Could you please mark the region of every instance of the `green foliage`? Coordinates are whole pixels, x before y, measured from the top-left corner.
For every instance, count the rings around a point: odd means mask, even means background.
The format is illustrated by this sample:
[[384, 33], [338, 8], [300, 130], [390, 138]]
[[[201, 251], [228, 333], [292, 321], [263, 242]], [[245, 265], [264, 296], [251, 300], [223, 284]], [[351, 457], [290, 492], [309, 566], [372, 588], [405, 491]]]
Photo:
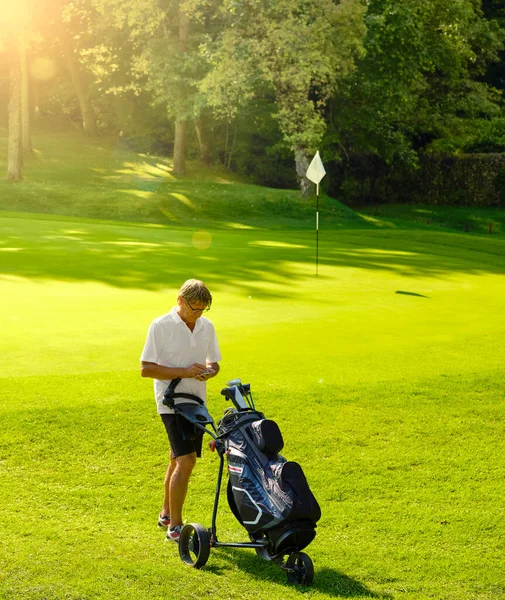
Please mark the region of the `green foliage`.
[[[144, 0], [140, 2], [121, 2], [117, 0], [93, 0], [107, 28], [126, 41], [126, 48], [130, 69], [123, 64], [120, 73], [125, 79], [124, 84], [110, 88], [115, 93], [124, 93], [129, 87], [137, 93], [140, 88], [148, 90], [154, 102], [163, 106], [171, 119], [187, 120], [199, 115], [205, 105], [198, 90], [197, 86], [208, 70], [207, 60], [200, 48], [208, 38], [207, 29], [197, 16], [189, 13], [191, 7], [182, 2], [170, 2], [160, 3], [154, 0]], [[105, 45], [105, 52], [111, 55], [112, 50]], [[124, 63], [125, 49], [123, 45], [122, 51]], [[184, 35], [180, 30], [186, 28]]]
[[398, 161], [392, 164], [388, 164], [376, 155], [353, 155], [346, 161], [327, 163], [327, 169], [332, 180], [329, 194], [347, 203], [401, 203], [410, 202], [422, 204], [472, 206], [505, 206], [503, 190], [503, 171], [505, 167], [505, 154], [425, 154], [420, 157], [417, 168], [411, 168]]
[[[151, 107], [153, 97], [147, 92], [152, 71], [149, 61], [149, 52], [150, 44], [156, 44], [158, 37], [163, 35], [162, 24], [165, 14], [154, 0], [144, 0], [140, 2], [118, 2], [114, 0], [93, 0], [93, 5], [99, 16], [96, 26], [101, 35], [97, 43], [84, 53], [83, 60], [92, 73], [103, 95], [120, 98], [124, 104], [133, 104], [139, 100], [144, 112], [159, 113]], [[130, 123], [121, 122], [120, 127], [130, 134], [132, 127], [138, 129], [135, 116], [131, 112], [128, 116]]]
[[39, 97], [38, 109], [40, 118], [48, 122], [61, 122], [64, 120], [73, 124], [77, 127], [81, 120], [79, 105], [75, 91], [70, 81], [65, 77], [59, 77], [51, 82], [51, 85], [44, 87]]
[[224, 5], [229, 17], [219, 46], [212, 56], [212, 68], [202, 85], [210, 104], [230, 118], [236, 114], [236, 99], [247, 102], [253, 96], [258, 81], [267, 83], [274, 92], [277, 110], [276, 115], [286, 143], [292, 148], [301, 148], [309, 152], [315, 150], [322, 138], [326, 127], [321, 111], [340, 80], [353, 70], [354, 56], [362, 51], [361, 40], [364, 33], [362, 4], [354, 0], [347, 0], [338, 4], [325, 0], [310, 2], [299, 0], [285, 0], [273, 3], [260, 0], [245, 2], [228, 1]]
[[349, 152], [373, 152], [389, 162], [396, 160], [416, 165], [418, 149], [427, 147], [438, 138], [450, 138], [459, 135], [468, 119], [493, 117], [499, 113], [499, 96], [480, 79], [488, 64], [497, 58], [503, 43], [503, 31], [496, 21], [485, 19], [478, 4], [470, 0], [451, 2], [443, 0], [421, 0], [409, 1], [374, 0], [369, 3], [366, 17], [367, 33], [364, 44], [367, 55], [357, 62], [357, 69], [335, 100], [332, 109], [332, 145], [339, 144]]
[[463, 147], [463, 151], [479, 153], [501, 153], [505, 152], [505, 118], [501, 117], [497, 117], [487, 121], [480, 122], [474, 125], [471, 135], [468, 136]]
[[[48, 122], [81, 123], [81, 109], [61, 54], [77, 58], [83, 77], [84, 96], [89, 97], [97, 117], [98, 133], [121, 134], [129, 147], [146, 152], [171, 153], [174, 143], [176, 122], [188, 122], [189, 157], [215, 158], [255, 181], [279, 187], [293, 185], [296, 167], [299, 178], [304, 176], [307, 160], [317, 148], [327, 157], [372, 154], [381, 158], [398, 173], [397, 163], [405, 165], [407, 182], [423, 154], [502, 152], [505, 147], [501, 68], [503, 53], [504, 10], [502, 1], [446, 0], [315, 0], [55, 0], [29, 1], [29, 45], [32, 59], [47, 59], [59, 68], [56, 77], [36, 83], [39, 113]], [[10, 58], [4, 51], [0, 68], [0, 99], [7, 103], [7, 68]], [[363, 184], [348, 178], [343, 187], [349, 197], [360, 193]], [[192, 131], [192, 124], [199, 124], [198, 135]], [[296, 162], [287, 156], [294, 151]]]
[[[279, 122], [272, 113], [273, 99], [271, 94], [265, 93], [264, 99], [259, 98], [254, 102], [242, 108], [235, 119], [229, 125], [226, 120], [224, 129], [228, 131], [229, 140], [227, 145], [219, 138], [219, 147], [229, 147], [229, 161], [223, 160], [223, 164], [227, 164], [236, 172], [250, 178], [253, 182], [270, 187], [295, 189], [297, 185], [294, 168], [293, 156], [289, 147], [283, 140], [282, 134], [279, 130]], [[223, 134], [223, 125], [214, 134]]]

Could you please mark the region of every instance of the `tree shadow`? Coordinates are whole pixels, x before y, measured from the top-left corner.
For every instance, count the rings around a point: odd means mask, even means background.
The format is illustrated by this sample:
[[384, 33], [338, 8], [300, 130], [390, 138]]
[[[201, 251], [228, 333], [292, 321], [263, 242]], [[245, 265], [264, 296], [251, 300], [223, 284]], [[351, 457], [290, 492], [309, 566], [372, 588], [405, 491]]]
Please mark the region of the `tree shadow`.
[[[203, 231], [187, 228], [167, 228], [156, 224], [142, 226], [36, 219], [0, 218], [0, 276], [18, 276], [35, 280], [84, 281], [104, 283], [115, 287], [154, 290], [179, 286], [181, 282], [191, 276], [205, 280], [213, 289], [230, 285], [245, 296], [278, 298], [286, 296], [285, 288], [296, 294], [295, 283], [314, 278], [315, 272], [315, 246], [312, 232], [253, 230], [237, 232], [218, 230]], [[320, 285], [330, 276], [324, 274], [324, 266], [383, 271], [406, 277], [442, 277], [449, 273], [463, 272], [467, 274], [505, 273], [505, 242], [472, 239], [464, 243], [449, 234], [414, 235], [409, 232], [327, 231], [319, 245]], [[414, 292], [399, 292], [410, 296]]]
[[285, 586], [303, 593], [310, 591], [317, 591], [333, 597], [352, 598], [380, 598], [385, 600], [393, 597], [389, 595], [376, 593], [357, 580], [350, 577], [340, 570], [327, 567], [319, 568], [315, 564], [315, 574], [313, 583], [308, 587], [294, 586], [287, 581], [286, 574], [275, 563], [262, 560], [249, 550], [241, 549], [219, 548], [220, 556], [229, 562], [237, 565], [239, 569], [258, 579], [266, 579]]

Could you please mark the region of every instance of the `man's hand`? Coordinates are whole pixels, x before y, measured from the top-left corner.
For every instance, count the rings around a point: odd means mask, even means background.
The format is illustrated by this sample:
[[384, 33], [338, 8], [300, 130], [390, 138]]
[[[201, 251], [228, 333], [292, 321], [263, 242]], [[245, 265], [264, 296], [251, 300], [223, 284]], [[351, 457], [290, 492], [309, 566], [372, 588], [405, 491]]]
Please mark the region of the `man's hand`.
[[198, 380], [201, 381], [205, 381], [214, 376], [216, 373], [213, 371], [209, 372], [207, 369], [207, 371], [196, 376], [194, 377]]
[[208, 368], [206, 366], [199, 363], [194, 363], [194, 364], [186, 368], [187, 378], [195, 378], [201, 380], [199, 381], [203, 380], [201, 377], [201, 373], [205, 372]]

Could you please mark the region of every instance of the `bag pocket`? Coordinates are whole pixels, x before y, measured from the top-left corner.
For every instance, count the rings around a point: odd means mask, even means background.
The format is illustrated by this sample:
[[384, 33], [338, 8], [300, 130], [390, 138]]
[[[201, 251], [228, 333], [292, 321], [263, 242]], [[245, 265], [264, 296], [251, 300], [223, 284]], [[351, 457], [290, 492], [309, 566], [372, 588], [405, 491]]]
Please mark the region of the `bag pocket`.
[[292, 509], [288, 517], [290, 519], [308, 519], [316, 523], [321, 517], [321, 509], [309, 486], [304, 473], [300, 465], [295, 462], [284, 462], [276, 471], [279, 483], [282, 489], [286, 492], [291, 491], [293, 499], [293, 504]]

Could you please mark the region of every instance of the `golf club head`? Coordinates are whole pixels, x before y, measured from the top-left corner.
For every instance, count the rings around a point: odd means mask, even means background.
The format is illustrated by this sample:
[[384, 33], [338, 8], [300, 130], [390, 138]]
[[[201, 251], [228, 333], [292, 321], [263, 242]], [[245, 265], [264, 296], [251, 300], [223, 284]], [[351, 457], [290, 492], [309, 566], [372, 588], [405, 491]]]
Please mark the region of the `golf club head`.
[[234, 385], [228, 388], [224, 388], [221, 392], [222, 396], [223, 394], [227, 400], [231, 400], [235, 407], [239, 410], [247, 408], [247, 404], [240, 391], [239, 387]]

